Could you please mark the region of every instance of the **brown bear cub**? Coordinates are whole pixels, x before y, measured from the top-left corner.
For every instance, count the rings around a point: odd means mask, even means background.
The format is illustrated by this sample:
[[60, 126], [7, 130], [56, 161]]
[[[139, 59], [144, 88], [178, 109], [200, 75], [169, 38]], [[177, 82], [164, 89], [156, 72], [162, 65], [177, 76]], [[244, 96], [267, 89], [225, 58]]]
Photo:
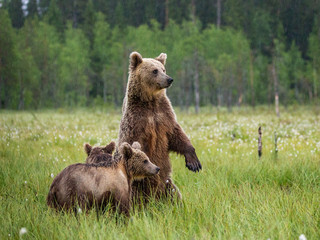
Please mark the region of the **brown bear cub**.
[[66, 168], [54, 179], [49, 191], [47, 198], [47, 205], [58, 210], [74, 210], [77, 203], [83, 209], [91, 209], [94, 204], [97, 208], [102, 209], [110, 202], [114, 207], [118, 207], [120, 212], [129, 216], [131, 193], [131, 185], [133, 180], [142, 179], [146, 177], [155, 175], [159, 172], [160, 168], [151, 163], [149, 159], [145, 153], [141, 151], [141, 147], [138, 142], [134, 142], [131, 147], [128, 143], [121, 144], [118, 152], [114, 157], [117, 163], [110, 167], [108, 163], [101, 162], [97, 164], [82, 164], [80, 163], [71, 165]]
[[95, 163], [99, 163], [101, 162], [108, 163], [112, 164], [112, 154], [115, 149], [115, 142], [112, 141], [107, 145], [104, 147], [93, 147], [89, 144], [87, 142], [84, 146], [85, 151], [87, 154], [87, 156], [86, 163], [90, 164]]

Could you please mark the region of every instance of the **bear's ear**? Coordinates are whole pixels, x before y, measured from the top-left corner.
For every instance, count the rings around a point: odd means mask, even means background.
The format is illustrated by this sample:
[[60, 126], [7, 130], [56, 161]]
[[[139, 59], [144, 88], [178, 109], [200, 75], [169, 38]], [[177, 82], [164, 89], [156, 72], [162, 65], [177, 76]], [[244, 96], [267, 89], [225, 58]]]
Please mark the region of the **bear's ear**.
[[159, 61], [164, 65], [165, 65], [167, 57], [167, 54], [166, 53], [162, 53], [157, 57], [154, 59]]
[[120, 152], [126, 160], [127, 159], [128, 159], [132, 157], [133, 153], [133, 151], [130, 145], [126, 142], [125, 142], [121, 144], [120, 148]]
[[137, 52], [132, 52], [130, 55], [130, 70], [133, 71], [137, 68], [138, 65], [142, 63], [143, 60], [141, 55]]
[[114, 152], [115, 146], [115, 142], [111, 141], [113, 142], [111, 142], [107, 145], [105, 146], [104, 151], [107, 153], [112, 154], [113, 150]]
[[92, 146], [90, 144], [86, 143], [84, 146], [85, 151], [87, 154], [89, 156], [92, 149]]
[[139, 142], [133, 142], [132, 147], [132, 148], [136, 149], [141, 150], [141, 146]]

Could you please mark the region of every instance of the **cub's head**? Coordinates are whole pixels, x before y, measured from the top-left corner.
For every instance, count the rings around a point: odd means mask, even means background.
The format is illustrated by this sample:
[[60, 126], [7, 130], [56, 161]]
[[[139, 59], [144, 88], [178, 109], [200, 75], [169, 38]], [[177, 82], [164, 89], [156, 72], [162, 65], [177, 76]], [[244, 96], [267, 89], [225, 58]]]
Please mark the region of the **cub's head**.
[[111, 141], [108, 145], [101, 147], [93, 147], [89, 144], [87, 142], [84, 146], [85, 151], [87, 154], [86, 164], [87, 163], [98, 163], [103, 162], [112, 161], [112, 154], [115, 148], [115, 142]]
[[128, 143], [125, 142], [121, 144], [120, 149], [120, 153], [126, 164], [128, 174], [133, 177], [134, 180], [140, 180], [146, 177], [150, 176], [155, 175], [159, 172], [160, 168], [153, 164], [145, 153], [141, 151], [141, 147], [139, 143], [138, 142], [134, 142], [131, 147]]
[[130, 55], [130, 63], [129, 65], [130, 81], [134, 81], [134, 83], [139, 90], [143, 92], [142, 94], [152, 95], [151, 96], [156, 94], [162, 90], [171, 86], [173, 79], [166, 74], [165, 65], [167, 56], [165, 53], [161, 53], [158, 57], [154, 58], [144, 58], [137, 52], [132, 52]]

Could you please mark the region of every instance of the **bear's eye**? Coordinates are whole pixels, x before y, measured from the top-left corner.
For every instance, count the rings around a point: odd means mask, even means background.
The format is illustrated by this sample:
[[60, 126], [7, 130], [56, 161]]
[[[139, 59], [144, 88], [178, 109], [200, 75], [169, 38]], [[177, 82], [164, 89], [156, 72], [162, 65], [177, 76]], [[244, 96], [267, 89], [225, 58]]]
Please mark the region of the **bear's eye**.
[[148, 163], [148, 160], [144, 160], [143, 163], [146, 164]]
[[152, 71], [154, 72], [152, 73], [157, 74], [158, 72], [158, 70], [156, 69]]

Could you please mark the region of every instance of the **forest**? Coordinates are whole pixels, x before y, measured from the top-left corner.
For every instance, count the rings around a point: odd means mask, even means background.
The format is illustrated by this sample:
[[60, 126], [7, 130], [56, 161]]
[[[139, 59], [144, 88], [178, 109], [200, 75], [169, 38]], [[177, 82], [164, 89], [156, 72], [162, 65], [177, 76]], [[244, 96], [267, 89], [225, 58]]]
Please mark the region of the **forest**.
[[167, 92], [173, 105], [186, 109], [194, 106], [197, 113], [202, 105], [220, 107], [270, 105], [277, 101], [283, 106], [302, 104], [319, 104], [320, 86], [320, 0], [314, 0], [171, 0], [24, 0], [0, 0], [0, 109], [17, 109], [21, 110], [72, 107], [105, 106], [121, 107], [127, 82], [129, 53], [137, 50], [144, 57], [156, 57], [162, 52], [167, 53], [166, 72], [176, 80]]

